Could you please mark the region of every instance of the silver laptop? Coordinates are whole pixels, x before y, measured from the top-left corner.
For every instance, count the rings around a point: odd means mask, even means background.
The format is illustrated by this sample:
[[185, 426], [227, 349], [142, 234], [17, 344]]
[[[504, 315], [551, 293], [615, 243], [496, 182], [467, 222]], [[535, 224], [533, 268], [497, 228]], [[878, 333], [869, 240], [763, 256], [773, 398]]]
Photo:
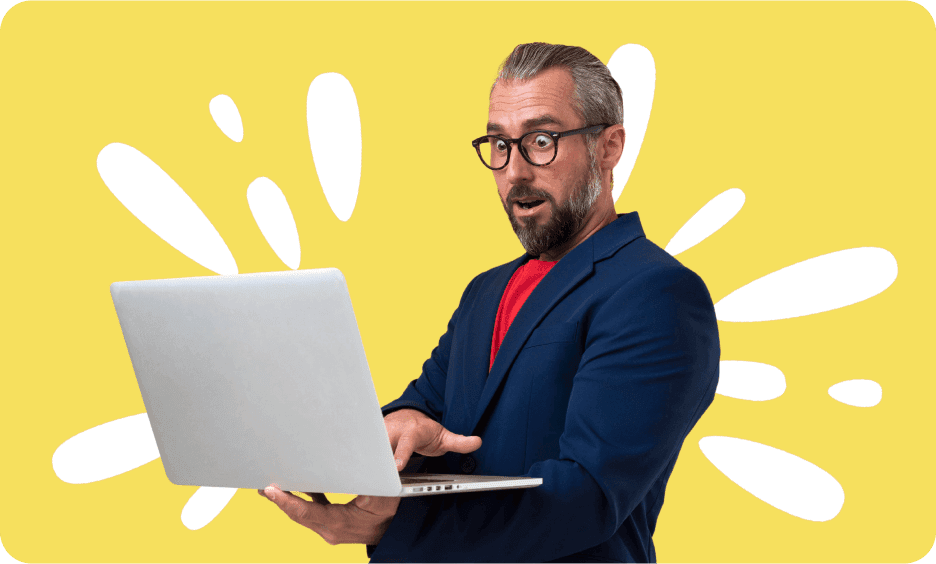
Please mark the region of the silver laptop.
[[110, 291], [167, 476], [174, 484], [261, 489], [273, 483], [286, 491], [341, 493], [383, 496], [411, 496], [539, 486], [541, 478], [398, 473], [372, 381], [344, 276], [338, 269], [312, 270], [114, 283]]

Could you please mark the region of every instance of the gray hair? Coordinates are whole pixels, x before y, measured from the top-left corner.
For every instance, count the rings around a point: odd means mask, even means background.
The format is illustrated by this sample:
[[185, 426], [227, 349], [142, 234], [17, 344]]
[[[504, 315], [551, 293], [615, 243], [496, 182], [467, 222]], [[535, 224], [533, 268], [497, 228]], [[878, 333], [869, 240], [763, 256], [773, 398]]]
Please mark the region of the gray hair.
[[[574, 107], [586, 126], [605, 124], [623, 124], [623, 104], [621, 88], [613, 77], [606, 65], [588, 51], [581, 47], [540, 43], [530, 43], [516, 46], [513, 51], [500, 66], [497, 79], [491, 89], [501, 80], [527, 80], [550, 68], [559, 67], [567, 69], [570, 73], [574, 82], [573, 101]], [[590, 147], [594, 145], [599, 134], [588, 135]]]

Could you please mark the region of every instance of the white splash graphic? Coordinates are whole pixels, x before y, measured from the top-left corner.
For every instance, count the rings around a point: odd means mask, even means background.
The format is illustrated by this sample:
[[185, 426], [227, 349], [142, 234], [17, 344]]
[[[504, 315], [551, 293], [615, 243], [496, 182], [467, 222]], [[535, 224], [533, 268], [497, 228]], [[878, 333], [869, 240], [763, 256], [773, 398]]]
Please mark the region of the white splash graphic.
[[666, 246], [665, 250], [674, 256], [696, 245], [714, 233], [730, 221], [741, 209], [745, 201], [745, 196], [743, 191], [737, 188], [732, 188], [714, 197], [700, 209], [683, 225]]
[[230, 97], [222, 94], [215, 97], [209, 102], [209, 111], [215, 122], [224, 134], [235, 142], [241, 142], [243, 139], [243, 126], [241, 117], [236, 105]]
[[265, 177], [259, 177], [250, 184], [247, 191], [248, 205], [259, 228], [271, 247], [280, 259], [290, 268], [294, 270], [299, 269], [301, 253], [299, 237], [295, 221], [287, 201], [279, 187], [271, 180]]
[[611, 57], [607, 65], [612, 75], [621, 88], [623, 100], [623, 126], [625, 130], [625, 142], [622, 155], [618, 165], [614, 167], [615, 180], [612, 192], [613, 201], [617, 201], [633, 170], [646, 133], [654, 96], [656, 72], [653, 56], [645, 47], [637, 44], [627, 44], [618, 48]]
[[717, 318], [722, 321], [743, 322], [764, 321], [791, 318], [828, 311], [857, 303], [881, 293], [893, 283], [897, 276], [897, 262], [891, 253], [881, 248], [865, 247], [839, 251], [806, 260], [784, 268], [756, 280], [736, 290], [715, 304]]
[[131, 146], [119, 143], [111, 143], [101, 150], [97, 159], [97, 168], [103, 181], [118, 200], [140, 221], [174, 248], [199, 264], [219, 274], [235, 274], [239, 271], [232, 254], [215, 228], [194, 202], [175, 181], [147, 156]]
[[764, 401], [774, 399], [782, 395], [787, 387], [783, 373], [776, 367], [763, 363], [743, 361], [722, 360], [720, 364], [719, 377], [716, 393], [733, 398], [752, 401]]
[[72, 437], [58, 447], [52, 457], [52, 464], [55, 474], [63, 481], [74, 484], [85, 484], [109, 478], [136, 468], [160, 457], [147, 414], [143, 413], [108, 422], [87, 430]]
[[224, 508], [238, 490], [237, 488], [210, 487], [199, 487], [182, 509], [181, 518], [184, 525], [191, 530], [196, 530], [200, 529], [212, 521]]
[[876, 382], [872, 380], [860, 379], [855, 379], [840, 382], [830, 387], [828, 390], [829, 395], [838, 401], [852, 406], [861, 407], [872, 407], [877, 405], [881, 401], [883, 393], [882, 387]]
[[348, 221], [354, 209], [359, 189], [362, 163], [362, 141], [360, 116], [356, 97], [349, 81], [339, 73], [325, 73], [316, 77], [310, 85], [307, 98], [307, 121], [310, 146], [317, 173], [328, 204], [340, 221]]
[[736, 484], [764, 502], [789, 514], [806, 520], [824, 522], [832, 519], [840, 512], [845, 500], [844, 490], [835, 478], [817, 466], [801, 458], [770, 446], [738, 438], [718, 436], [709, 436], [701, 438], [699, 445], [704, 455], [723, 473]]

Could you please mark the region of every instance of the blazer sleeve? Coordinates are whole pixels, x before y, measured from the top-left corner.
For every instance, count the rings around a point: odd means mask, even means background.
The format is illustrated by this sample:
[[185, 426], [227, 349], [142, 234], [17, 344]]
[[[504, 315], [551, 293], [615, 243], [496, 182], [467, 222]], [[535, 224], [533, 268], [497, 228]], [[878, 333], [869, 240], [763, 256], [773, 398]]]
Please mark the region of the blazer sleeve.
[[459, 305], [449, 321], [446, 332], [441, 337], [438, 344], [432, 352], [429, 359], [423, 364], [421, 376], [409, 383], [400, 398], [382, 407], [382, 412], [384, 416], [399, 409], [406, 408], [417, 409], [437, 421], [441, 421], [444, 404], [444, 393], [452, 342], [458, 320], [465, 307], [465, 302], [478, 278], [478, 276], [469, 283], [460, 300]]
[[373, 555], [375, 561], [495, 561], [546, 562], [595, 547], [614, 535], [676, 456], [683, 441], [714, 397], [720, 353], [714, 307], [701, 278], [678, 264], [645, 272], [630, 280], [597, 309], [588, 327], [583, 355], [574, 379], [558, 458], [534, 463], [526, 475], [543, 478], [543, 485], [529, 489], [404, 498], [393, 521]]

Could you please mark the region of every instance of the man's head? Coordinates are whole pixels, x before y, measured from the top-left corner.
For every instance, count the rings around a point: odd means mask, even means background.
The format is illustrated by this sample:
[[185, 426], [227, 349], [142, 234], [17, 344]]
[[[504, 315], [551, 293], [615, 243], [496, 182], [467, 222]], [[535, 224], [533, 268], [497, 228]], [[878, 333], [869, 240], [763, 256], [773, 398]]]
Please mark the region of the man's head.
[[[517, 139], [535, 130], [562, 133], [592, 126], [608, 125], [594, 132], [561, 136], [526, 135], [523, 142], [528, 159], [523, 156], [519, 143], [507, 144], [492, 137], [478, 148], [495, 169], [504, 163], [490, 161], [492, 148], [508, 159], [506, 165], [494, 171], [500, 197], [511, 224], [527, 252], [544, 260], [555, 260], [615, 217], [611, 189], [611, 172], [623, 149], [622, 102], [620, 89], [605, 65], [587, 51], [578, 47], [534, 43], [518, 46], [503, 63], [491, 91], [488, 134], [506, 139]], [[533, 153], [544, 146], [539, 158]]]

